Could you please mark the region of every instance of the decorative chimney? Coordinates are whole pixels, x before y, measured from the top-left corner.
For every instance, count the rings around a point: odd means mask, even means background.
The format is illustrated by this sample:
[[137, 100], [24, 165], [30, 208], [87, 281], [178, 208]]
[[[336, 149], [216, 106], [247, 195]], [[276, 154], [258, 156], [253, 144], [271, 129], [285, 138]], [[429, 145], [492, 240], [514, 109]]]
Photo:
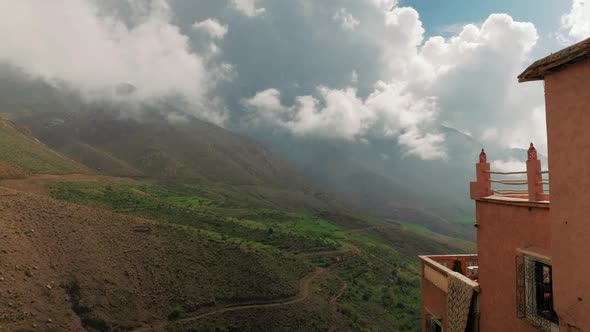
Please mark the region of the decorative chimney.
[[538, 158], [537, 151], [532, 142], [531, 141], [528, 151], [528, 160], [537, 160]]
[[541, 162], [538, 158], [537, 151], [532, 142], [527, 152], [528, 158], [526, 163], [527, 169], [528, 195], [529, 201], [539, 201], [545, 199], [543, 194], [543, 190], [541, 170]]
[[479, 155], [479, 163], [487, 163], [487, 156], [483, 148], [482, 147], [481, 153]]
[[479, 162], [476, 166], [476, 182], [470, 182], [470, 195], [472, 199], [477, 199], [489, 196], [493, 194], [491, 187], [490, 176], [490, 165], [487, 161], [487, 156], [483, 148], [482, 149], [479, 155]]

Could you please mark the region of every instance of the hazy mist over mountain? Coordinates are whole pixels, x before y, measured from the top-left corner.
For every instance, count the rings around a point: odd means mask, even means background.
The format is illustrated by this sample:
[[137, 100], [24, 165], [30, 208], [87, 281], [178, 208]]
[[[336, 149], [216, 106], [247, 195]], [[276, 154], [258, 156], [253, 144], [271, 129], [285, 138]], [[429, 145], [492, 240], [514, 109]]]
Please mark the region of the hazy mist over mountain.
[[[525, 148], [533, 140], [541, 152], [545, 151], [544, 109], [541, 84], [517, 85], [516, 76], [532, 58], [531, 54], [552, 46], [531, 22], [520, 22], [507, 14], [492, 14], [442, 37], [426, 30], [418, 11], [405, 2], [368, 0], [339, 2], [238, 0], [205, 2], [159, 0], [150, 2], [88, 1], [74, 2], [66, 12], [52, 4], [26, 1], [5, 5], [0, 30], [20, 32], [6, 35], [0, 55], [0, 60], [12, 74], [3, 76], [5, 103], [30, 102], [27, 88], [39, 95], [64, 94], [88, 103], [107, 100], [119, 105], [124, 115], [141, 119], [143, 105], [156, 104], [170, 121], [185, 121], [187, 114], [253, 137], [330, 188], [360, 198], [371, 210], [382, 211], [404, 206], [431, 211], [446, 220], [473, 213], [467, 195], [468, 181], [473, 175], [473, 164], [482, 146], [489, 150], [490, 159], [501, 168], [518, 166], [525, 156], [511, 156], [509, 148]], [[575, 2], [569, 14], [564, 14], [559, 31], [554, 38], [561, 40], [581, 38], [584, 27], [577, 24], [581, 10]], [[19, 16], [29, 17], [31, 21], [14, 19]]]
[[516, 77], [534, 60], [590, 35], [590, 6], [582, 0], [458, 1], [390, 0], [121, 0], [23, 0], [0, 2], [0, 270], [0, 293], [8, 295], [0, 303], [0, 331], [26, 330], [87, 331], [419, 331], [421, 320], [419, 255], [476, 253], [475, 210], [468, 191], [483, 147], [494, 171], [524, 171], [528, 145], [533, 141], [547, 170], [543, 85], [539, 82], [518, 85]]

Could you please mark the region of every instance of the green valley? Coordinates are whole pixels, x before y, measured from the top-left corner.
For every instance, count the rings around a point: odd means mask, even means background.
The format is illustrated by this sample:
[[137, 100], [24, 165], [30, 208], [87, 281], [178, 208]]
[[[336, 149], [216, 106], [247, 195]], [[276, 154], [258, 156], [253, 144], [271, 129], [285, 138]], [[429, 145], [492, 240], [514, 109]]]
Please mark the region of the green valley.
[[[0, 270], [9, 282], [0, 286], [19, 290], [12, 300], [0, 303], [6, 314], [0, 318], [0, 327], [14, 328], [34, 324], [60, 329], [82, 328], [95, 331], [156, 330], [185, 331], [282, 330], [366, 330], [417, 331], [420, 314], [419, 270], [415, 256], [422, 253], [469, 252], [474, 244], [427, 231], [422, 226], [374, 217], [340, 196], [327, 192], [258, 144], [212, 126], [193, 121], [192, 128], [201, 126], [206, 132], [192, 133], [155, 117], [144, 122], [118, 119], [108, 113], [96, 113], [86, 118], [71, 113], [45, 112], [42, 116], [14, 118], [22, 125], [27, 125], [47, 146], [5, 120], [6, 140], [14, 143], [0, 148], [5, 166], [0, 184], [6, 198], [2, 210], [2, 230], [7, 238], [0, 259], [20, 268]], [[151, 142], [147, 135], [155, 131], [170, 138]], [[24, 303], [23, 297], [32, 295], [36, 304]], [[26, 243], [18, 249], [10, 249], [10, 243]], [[53, 253], [48, 261], [38, 249]], [[13, 147], [27, 152], [16, 158]], [[58, 286], [48, 294], [44, 284]], [[55, 301], [60, 296], [68, 301]], [[138, 155], [129, 152], [145, 151]]]

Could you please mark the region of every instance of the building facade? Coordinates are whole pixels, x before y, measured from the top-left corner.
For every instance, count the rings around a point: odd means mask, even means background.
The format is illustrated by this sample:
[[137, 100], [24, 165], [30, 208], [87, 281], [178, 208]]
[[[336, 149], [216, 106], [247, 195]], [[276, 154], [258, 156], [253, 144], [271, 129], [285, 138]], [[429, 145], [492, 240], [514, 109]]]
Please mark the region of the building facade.
[[590, 331], [590, 204], [586, 202], [586, 195], [590, 195], [590, 39], [581, 42], [535, 62], [518, 77], [520, 82], [545, 80], [545, 92], [549, 171], [542, 166], [532, 143], [526, 157], [526, 169], [512, 172], [498, 172], [491, 169], [483, 149], [476, 167], [476, 180], [470, 184], [471, 197], [476, 203], [477, 255], [420, 256], [422, 272], [422, 331], [564, 331], [569, 332]]

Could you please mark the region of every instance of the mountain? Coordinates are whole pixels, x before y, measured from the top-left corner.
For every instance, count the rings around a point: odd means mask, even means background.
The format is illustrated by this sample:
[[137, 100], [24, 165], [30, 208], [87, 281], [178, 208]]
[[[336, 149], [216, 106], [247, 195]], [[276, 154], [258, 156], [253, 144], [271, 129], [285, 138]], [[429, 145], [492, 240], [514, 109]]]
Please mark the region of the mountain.
[[[327, 195], [323, 187], [334, 193], [352, 209], [397, 223], [418, 225], [432, 232], [471, 240], [475, 240], [473, 203], [468, 199], [468, 183], [472, 178], [474, 162], [482, 145], [467, 135], [451, 128], [443, 127], [449, 149], [449, 159], [442, 161], [426, 161], [407, 155], [389, 139], [373, 139], [372, 143], [335, 141], [293, 137], [287, 134], [274, 131], [244, 131], [241, 136], [189, 116], [182, 116], [174, 103], [162, 101], [156, 104], [144, 105], [140, 109], [101, 101], [89, 102], [74, 95], [45, 86], [39, 82], [22, 82], [15, 78], [10, 88], [14, 92], [2, 99], [6, 106], [2, 110], [6, 116], [23, 126], [31, 129], [35, 136], [56, 150], [102, 174], [157, 178], [180, 178], [202, 183], [221, 183], [237, 187], [250, 198], [277, 207], [304, 210], [311, 206], [314, 213], [329, 210], [334, 194]], [[21, 89], [35, 91], [34, 97], [27, 99], [22, 97]]]
[[271, 150], [295, 165], [325, 187], [346, 197], [374, 215], [390, 220], [417, 224], [437, 233], [474, 240], [476, 235], [473, 226], [473, 205], [469, 198], [468, 185], [473, 173], [474, 164], [482, 145], [470, 137], [450, 128], [443, 127], [446, 137], [446, 143], [449, 147], [447, 160], [437, 160], [427, 161], [405, 155], [401, 148], [389, 140], [374, 138], [370, 144], [365, 142], [345, 142], [293, 137], [275, 133], [269, 134], [262, 132], [255, 137], [268, 145]]
[[[209, 239], [196, 233], [143, 219], [80, 206], [0, 187], [0, 195], [5, 196], [0, 204], [3, 212], [1, 217], [3, 238], [0, 248], [0, 256], [3, 262], [0, 287], [6, 295], [0, 305], [3, 318], [0, 326], [12, 330], [35, 324], [49, 330], [76, 330], [83, 327], [89, 330], [134, 329], [147, 322], [159, 320], [176, 306], [183, 306], [188, 310], [193, 306], [229, 301], [239, 298], [270, 298], [287, 296], [296, 292], [298, 279], [310, 268], [302, 261], [288, 261], [266, 251], [247, 252], [231, 244]], [[199, 280], [198, 285], [192, 281], [196, 276]]]
[[[393, 140], [374, 137], [368, 142], [333, 140], [294, 136], [272, 130], [252, 132], [248, 133], [265, 144], [276, 154], [289, 161], [326, 188], [341, 195], [354, 202], [364, 210], [387, 220], [414, 224], [436, 233], [475, 241], [474, 217], [474, 205], [469, 197], [469, 182], [475, 178], [475, 165], [483, 145], [471, 136], [451, 127], [441, 126], [438, 130], [445, 135], [445, 147], [448, 158], [441, 160], [423, 160], [407, 154]], [[526, 157], [526, 149], [507, 149], [491, 146], [486, 148], [489, 160], [510, 162], [509, 166], [519, 168], [509, 170], [523, 170]], [[540, 156], [546, 166], [546, 158]], [[494, 163], [492, 167], [500, 167]]]
[[5, 119], [0, 118], [0, 139], [3, 147], [0, 151], [0, 178], [23, 176], [28, 173], [49, 173], [54, 174], [77, 173], [87, 173], [91, 171], [83, 165], [65, 157], [49, 148], [31, 135], [28, 130], [17, 126]]
[[0, 301], [0, 329], [21, 330], [25, 329], [110, 331], [125, 330], [280, 330], [418, 330], [420, 315], [418, 254], [470, 252], [474, 244], [417, 229], [400, 221], [390, 221], [370, 215], [338, 196], [328, 193], [302, 173], [255, 141], [192, 118], [180, 122], [168, 120], [153, 109], [145, 109], [141, 118], [127, 117], [110, 104], [58, 103], [59, 96], [42, 101], [1, 105], [2, 113], [20, 125], [6, 121], [6, 144], [0, 145], [0, 156], [7, 169], [22, 171], [16, 175], [5, 171], [5, 179], [0, 181], [0, 233], [4, 237], [0, 245], [0, 292], [9, 296]]

